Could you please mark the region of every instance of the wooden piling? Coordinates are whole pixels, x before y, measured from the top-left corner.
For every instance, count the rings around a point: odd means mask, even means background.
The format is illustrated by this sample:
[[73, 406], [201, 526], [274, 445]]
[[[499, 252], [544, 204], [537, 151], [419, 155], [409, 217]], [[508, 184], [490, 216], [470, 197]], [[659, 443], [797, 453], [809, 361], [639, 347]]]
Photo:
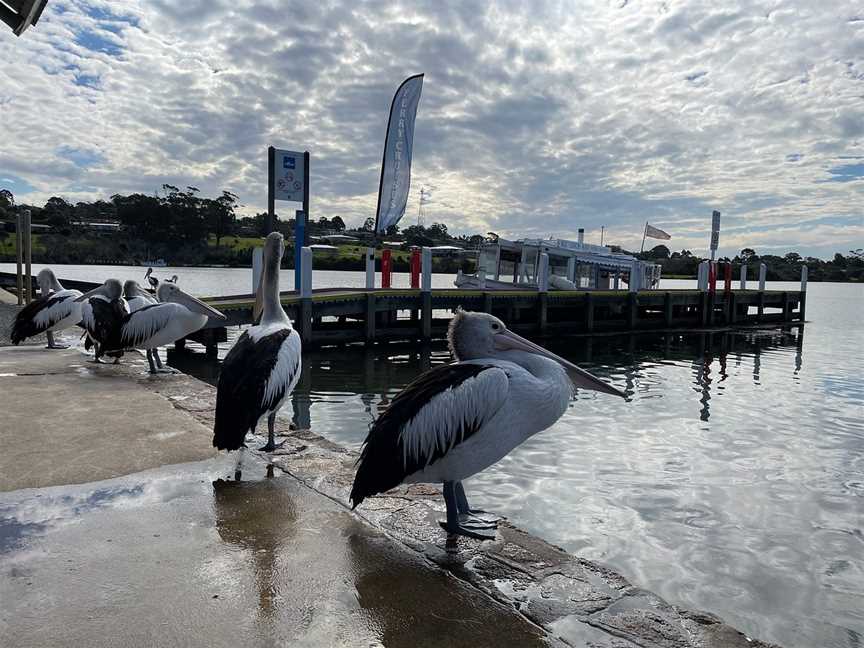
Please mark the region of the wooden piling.
[[672, 327], [673, 323], [673, 315], [672, 294], [667, 291], [664, 295], [664, 325], [667, 327]]
[[587, 292], [584, 299], [585, 317], [585, 330], [591, 333], [594, 329], [594, 301], [591, 293]]
[[367, 292], [366, 297], [365, 335], [365, 339], [368, 344], [374, 343], [376, 332], [376, 324], [375, 320], [376, 308], [376, 295], [372, 292]]

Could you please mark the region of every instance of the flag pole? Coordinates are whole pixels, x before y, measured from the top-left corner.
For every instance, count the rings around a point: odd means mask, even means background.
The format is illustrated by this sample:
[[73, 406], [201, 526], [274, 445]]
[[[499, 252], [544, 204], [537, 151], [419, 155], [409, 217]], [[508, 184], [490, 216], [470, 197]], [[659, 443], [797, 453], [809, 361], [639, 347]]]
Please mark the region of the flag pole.
[[643, 232], [642, 246], [641, 244], [640, 254], [644, 252], [644, 245], [647, 234], [647, 228], [648, 224], [646, 220], [646, 223]]

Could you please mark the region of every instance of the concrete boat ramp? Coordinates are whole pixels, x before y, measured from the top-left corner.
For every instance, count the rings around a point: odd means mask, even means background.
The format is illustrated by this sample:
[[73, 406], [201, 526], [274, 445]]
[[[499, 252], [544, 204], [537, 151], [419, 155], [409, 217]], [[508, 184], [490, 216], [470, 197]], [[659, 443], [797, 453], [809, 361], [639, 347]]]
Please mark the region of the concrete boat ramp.
[[582, 560], [506, 524], [493, 542], [447, 541], [436, 520], [443, 515], [443, 503], [434, 488], [420, 485], [374, 498], [352, 514], [346, 502], [356, 455], [307, 431], [290, 432], [284, 448], [273, 458], [247, 451], [241, 483], [233, 480], [235, 457], [216, 454], [210, 445], [215, 388], [185, 375], [147, 376], [145, 359], [129, 353], [121, 365], [94, 365], [77, 349], [50, 351], [34, 346], [0, 348], [0, 439], [0, 634], [4, 646], [438, 646], [539, 646], [753, 648], [768, 645], [748, 638], [709, 613], [678, 609], [601, 565]]

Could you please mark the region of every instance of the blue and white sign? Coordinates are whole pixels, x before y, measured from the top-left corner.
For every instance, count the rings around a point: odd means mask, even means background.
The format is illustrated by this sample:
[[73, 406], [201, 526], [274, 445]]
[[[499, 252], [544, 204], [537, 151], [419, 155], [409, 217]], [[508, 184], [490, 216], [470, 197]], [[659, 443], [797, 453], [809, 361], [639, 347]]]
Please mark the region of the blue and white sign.
[[422, 89], [423, 73], [408, 78], [399, 86], [392, 102], [385, 143], [376, 217], [376, 233], [383, 233], [392, 225], [397, 224], [404, 214], [409, 193], [415, 119]]
[[273, 188], [273, 195], [276, 200], [302, 202], [304, 194], [304, 153], [275, 149]]

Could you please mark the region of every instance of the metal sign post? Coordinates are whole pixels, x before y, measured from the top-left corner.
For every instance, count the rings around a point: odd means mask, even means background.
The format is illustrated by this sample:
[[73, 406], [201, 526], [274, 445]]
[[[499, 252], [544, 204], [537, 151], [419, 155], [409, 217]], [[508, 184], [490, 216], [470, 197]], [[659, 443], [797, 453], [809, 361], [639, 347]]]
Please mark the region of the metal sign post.
[[720, 220], [721, 213], [715, 209], [712, 214], [712, 226], [710, 246], [711, 260], [713, 262], [715, 258], [715, 254], [718, 248], [719, 244]]
[[302, 202], [302, 211], [297, 211], [295, 218], [295, 290], [301, 290], [301, 251], [304, 246], [308, 246], [309, 198], [309, 189], [310, 155], [308, 151], [302, 153], [278, 149], [272, 146], [268, 148], [268, 211], [266, 228], [268, 233], [274, 231], [276, 225], [275, 200]]

